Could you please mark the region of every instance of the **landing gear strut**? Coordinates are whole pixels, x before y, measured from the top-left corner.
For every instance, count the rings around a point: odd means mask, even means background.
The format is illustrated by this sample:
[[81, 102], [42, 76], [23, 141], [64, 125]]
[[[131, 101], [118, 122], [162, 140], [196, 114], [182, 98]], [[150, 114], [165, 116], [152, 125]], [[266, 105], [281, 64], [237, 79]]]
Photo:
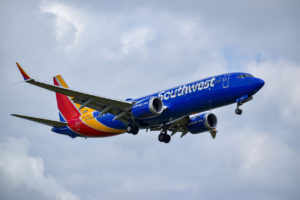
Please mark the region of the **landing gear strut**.
[[240, 106], [249, 101], [253, 99], [253, 97], [251, 96], [246, 95], [242, 97], [238, 99], [237, 99], [236, 103], [237, 101], [237, 108], [235, 110], [235, 114], [240, 115], [242, 114], [242, 109], [241, 111]]
[[235, 114], [240, 115], [242, 114], [242, 109], [240, 109], [240, 107], [243, 103], [242, 102], [238, 102], [237, 104], [237, 108], [235, 110]]
[[134, 135], [137, 135], [139, 131], [139, 129], [136, 125], [132, 124], [129, 124], [126, 129], [127, 133], [130, 133]]
[[160, 142], [169, 143], [171, 139], [171, 136], [167, 134], [167, 131], [166, 130], [162, 130], [158, 137], [158, 139]]

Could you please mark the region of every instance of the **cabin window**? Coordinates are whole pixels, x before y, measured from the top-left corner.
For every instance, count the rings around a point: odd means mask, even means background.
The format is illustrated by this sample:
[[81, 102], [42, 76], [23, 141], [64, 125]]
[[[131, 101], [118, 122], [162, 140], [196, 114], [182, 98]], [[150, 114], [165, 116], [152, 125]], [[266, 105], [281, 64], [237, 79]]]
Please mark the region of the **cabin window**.
[[250, 74], [244, 74], [236, 76], [239, 78], [252, 77], [254, 76]]

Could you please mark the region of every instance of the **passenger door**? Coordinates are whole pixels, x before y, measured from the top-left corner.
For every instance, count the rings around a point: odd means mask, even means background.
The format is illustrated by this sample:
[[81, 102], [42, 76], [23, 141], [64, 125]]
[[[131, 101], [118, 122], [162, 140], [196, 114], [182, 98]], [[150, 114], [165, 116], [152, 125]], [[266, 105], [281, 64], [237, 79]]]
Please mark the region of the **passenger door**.
[[225, 76], [224, 74], [223, 81], [223, 88], [228, 88], [229, 86], [229, 82], [230, 74], [226, 74]]

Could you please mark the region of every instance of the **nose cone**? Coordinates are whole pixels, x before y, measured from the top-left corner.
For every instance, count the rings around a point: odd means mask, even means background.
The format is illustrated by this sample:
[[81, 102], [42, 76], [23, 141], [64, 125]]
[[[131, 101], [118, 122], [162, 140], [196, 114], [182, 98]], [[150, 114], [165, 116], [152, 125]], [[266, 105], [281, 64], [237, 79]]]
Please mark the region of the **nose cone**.
[[261, 89], [264, 85], [265, 84], [264, 80], [257, 78], [256, 77], [255, 83], [256, 89], [257, 91]]

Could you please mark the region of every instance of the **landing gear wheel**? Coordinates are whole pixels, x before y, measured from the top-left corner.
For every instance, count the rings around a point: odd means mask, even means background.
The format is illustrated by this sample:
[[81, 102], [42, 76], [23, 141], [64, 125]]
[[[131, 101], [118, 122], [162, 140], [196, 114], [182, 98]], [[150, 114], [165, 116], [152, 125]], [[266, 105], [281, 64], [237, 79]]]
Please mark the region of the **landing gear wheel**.
[[171, 136], [167, 134], [166, 134], [164, 139], [164, 143], [169, 143], [171, 139]]
[[130, 133], [134, 135], [137, 135], [139, 131], [139, 128], [136, 126], [131, 124], [129, 125], [128, 125], [126, 129], [127, 133]]
[[134, 129], [133, 125], [128, 125], [126, 129], [127, 133], [132, 133], [133, 129]]
[[242, 114], [242, 110], [238, 108], [235, 110], [235, 114], [240, 115]]
[[134, 135], [137, 135], [139, 131], [139, 128], [138, 127], [134, 127], [134, 128], [131, 133]]
[[165, 134], [164, 133], [160, 133], [158, 137], [158, 139], [160, 142], [164, 142]]
[[158, 137], [158, 139], [160, 142], [169, 143], [171, 139], [171, 136], [165, 133], [160, 133]]

